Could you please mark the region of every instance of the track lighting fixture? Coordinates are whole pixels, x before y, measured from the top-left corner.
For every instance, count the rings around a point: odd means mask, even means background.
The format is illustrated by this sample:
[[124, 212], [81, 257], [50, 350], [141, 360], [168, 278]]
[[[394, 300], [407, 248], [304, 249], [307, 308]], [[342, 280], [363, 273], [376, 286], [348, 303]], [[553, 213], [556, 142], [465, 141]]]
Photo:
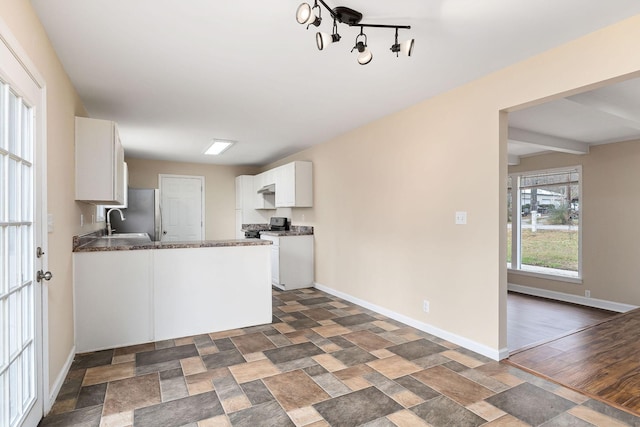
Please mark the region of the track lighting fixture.
[[322, 21], [320, 4], [330, 13], [333, 19], [333, 26], [332, 33], [316, 32], [316, 43], [319, 50], [323, 50], [328, 45], [339, 41], [342, 37], [338, 34], [337, 23], [341, 23], [351, 27], [356, 26], [360, 26], [360, 32], [356, 38], [355, 44], [351, 51], [358, 50], [358, 64], [365, 65], [372, 61], [373, 56], [367, 45], [367, 37], [363, 31], [364, 27], [371, 28], [390, 28], [395, 29], [395, 41], [390, 50], [398, 56], [400, 52], [408, 56], [412, 55], [415, 42], [413, 38], [398, 44], [398, 29], [410, 29], [410, 26], [378, 24], [364, 24], [360, 22], [364, 16], [361, 13], [347, 7], [338, 6], [332, 9], [326, 4], [324, 0], [314, 0], [313, 8], [309, 3], [301, 3], [296, 12], [296, 19], [298, 23], [307, 25], [307, 29], [312, 25], [318, 27]]
[[[359, 52], [357, 60], [360, 65], [365, 65], [372, 61], [373, 56], [371, 52], [367, 47], [367, 36], [363, 33], [363, 29], [361, 26], [361, 30], [356, 39], [355, 44], [351, 51], [357, 50]], [[362, 36], [362, 40], [359, 40], [361, 37]]]

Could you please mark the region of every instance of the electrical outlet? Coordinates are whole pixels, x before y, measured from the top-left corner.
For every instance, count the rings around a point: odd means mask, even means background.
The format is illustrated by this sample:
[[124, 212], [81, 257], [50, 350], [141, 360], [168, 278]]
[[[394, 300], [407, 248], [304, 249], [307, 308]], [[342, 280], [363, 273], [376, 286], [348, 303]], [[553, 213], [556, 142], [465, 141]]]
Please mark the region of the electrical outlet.
[[591, 296], [590, 290], [585, 290], [585, 297], [590, 298]]
[[462, 225], [467, 224], [467, 212], [465, 211], [457, 211], [455, 214], [455, 224]]
[[425, 300], [423, 302], [423, 311], [427, 313], [429, 312], [430, 306], [429, 301]]

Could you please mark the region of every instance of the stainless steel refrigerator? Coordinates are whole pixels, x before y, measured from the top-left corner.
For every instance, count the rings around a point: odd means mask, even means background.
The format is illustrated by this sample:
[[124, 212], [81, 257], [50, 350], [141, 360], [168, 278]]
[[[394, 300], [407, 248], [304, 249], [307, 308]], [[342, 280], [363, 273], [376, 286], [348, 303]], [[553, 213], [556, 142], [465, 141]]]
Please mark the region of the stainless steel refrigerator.
[[161, 222], [160, 209], [159, 190], [155, 189], [146, 189], [128, 188], [128, 197], [127, 208], [121, 209], [126, 220], [122, 222], [118, 213], [112, 212], [111, 217], [111, 223], [116, 233], [148, 233], [152, 241], [159, 241], [161, 234]]

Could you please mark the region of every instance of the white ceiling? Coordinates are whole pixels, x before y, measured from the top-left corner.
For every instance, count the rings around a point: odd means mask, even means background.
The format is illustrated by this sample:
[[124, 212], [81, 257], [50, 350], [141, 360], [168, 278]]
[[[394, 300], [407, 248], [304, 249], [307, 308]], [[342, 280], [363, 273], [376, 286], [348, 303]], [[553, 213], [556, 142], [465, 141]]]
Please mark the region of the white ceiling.
[[[91, 117], [117, 120], [127, 156], [204, 163], [262, 165], [326, 140], [479, 77], [640, 12], [638, 0], [399, 0], [395, 1], [327, 0], [329, 6], [346, 6], [364, 13], [363, 23], [411, 25], [412, 30], [401, 30], [399, 39], [416, 38], [414, 56], [397, 58], [389, 51], [394, 35], [392, 29], [365, 30], [374, 57], [372, 63], [361, 67], [350, 52], [359, 29], [338, 25], [342, 41], [319, 52], [315, 46], [314, 29], [307, 30], [295, 21], [295, 11], [301, 0], [256, 1], [210, 0], [31, 0], [62, 62]], [[239, 141], [222, 156], [205, 158], [202, 153], [214, 137]], [[323, 9], [321, 31], [331, 32], [330, 15]], [[512, 124], [525, 127], [534, 119], [523, 116]], [[605, 101], [595, 98], [579, 104], [584, 107], [593, 101], [601, 111]], [[595, 138], [594, 132], [586, 130], [583, 138]], [[552, 108], [564, 109], [562, 101]]]

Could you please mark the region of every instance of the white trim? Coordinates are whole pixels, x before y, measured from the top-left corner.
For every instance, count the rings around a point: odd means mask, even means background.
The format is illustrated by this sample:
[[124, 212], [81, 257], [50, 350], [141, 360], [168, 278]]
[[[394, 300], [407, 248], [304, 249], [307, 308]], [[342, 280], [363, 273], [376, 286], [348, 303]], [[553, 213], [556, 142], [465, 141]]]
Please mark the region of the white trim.
[[494, 360], [501, 360], [509, 357], [509, 350], [505, 348], [497, 350], [469, 339], [449, 332], [419, 321], [404, 315], [336, 290], [320, 284], [314, 283], [315, 288], [348, 301], [354, 303], [412, 327], [422, 331], [446, 340]]
[[71, 350], [66, 361], [51, 387], [50, 393], [45, 396], [45, 399], [49, 399], [45, 402], [44, 411], [44, 415], [47, 415], [51, 409], [64, 382], [69, 372], [75, 357], [75, 344]]
[[603, 309], [623, 313], [638, 308], [638, 306], [593, 298], [589, 298], [581, 296], [543, 289], [508, 283], [508, 291], [518, 292], [523, 294], [541, 297], [555, 300], [577, 304], [595, 308]]
[[548, 274], [531, 271], [508, 268], [507, 270], [509, 274], [513, 274], [527, 276], [532, 277], [549, 280], [571, 283], [578, 284], [582, 284], [584, 279], [577, 277], [573, 277], [560, 275]]
[[49, 344], [48, 321], [48, 286], [44, 285], [42, 287], [42, 299], [41, 303], [42, 311], [42, 323], [43, 327], [42, 334], [42, 359], [43, 357], [42, 377], [43, 416], [47, 414], [53, 405], [55, 400], [50, 399], [49, 379], [50, 375], [49, 358]]

